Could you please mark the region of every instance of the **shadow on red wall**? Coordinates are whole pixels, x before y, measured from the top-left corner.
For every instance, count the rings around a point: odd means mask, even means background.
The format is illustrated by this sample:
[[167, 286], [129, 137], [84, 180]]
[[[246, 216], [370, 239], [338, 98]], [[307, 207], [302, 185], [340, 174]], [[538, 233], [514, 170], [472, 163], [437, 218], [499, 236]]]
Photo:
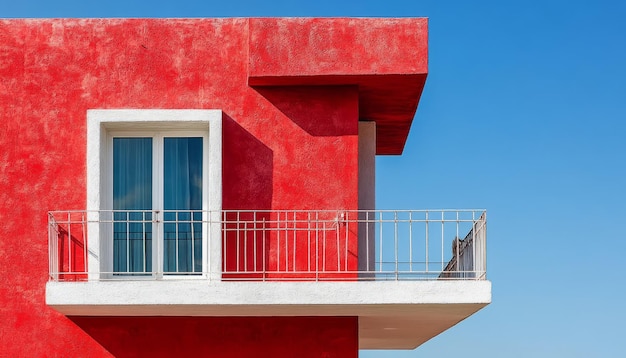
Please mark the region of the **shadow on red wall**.
[[[224, 229], [226, 233], [223, 237], [223, 263], [224, 277], [239, 279], [257, 279], [262, 278], [265, 262], [267, 262], [267, 250], [261, 250], [264, 246], [263, 235], [249, 234], [253, 231], [260, 231], [256, 224], [269, 219], [267, 211], [271, 209], [273, 185], [273, 151], [245, 129], [229, 116], [224, 113], [223, 118], [223, 207], [224, 211], [233, 210], [245, 210], [245, 213], [231, 212], [226, 212], [224, 219], [230, 223], [225, 225]], [[251, 222], [253, 226], [240, 227], [240, 222]], [[250, 235], [244, 238], [239, 235], [239, 229]]]
[[331, 136], [358, 135], [358, 90], [356, 86], [276, 86], [274, 87], [255, 87], [254, 89], [269, 101], [287, 117], [312, 136]]
[[223, 210], [270, 210], [272, 202], [273, 178], [273, 151], [226, 114], [223, 114], [223, 190]]
[[51, 273], [58, 273], [57, 279], [64, 281], [82, 281], [87, 279], [87, 269], [88, 251], [86, 246], [87, 240], [87, 236], [86, 217], [84, 212], [68, 212], [63, 215], [58, 215], [53, 223], [49, 223], [50, 236], [49, 239], [55, 248], [56, 253], [50, 257], [51, 261]]
[[[359, 88], [352, 85], [321, 85], [317, 86], [254, 86], [255, 90], [291, 121], [306, 133], [289, 147], [291, 161], [287, 166], [293, 169], [294, 176], [278, 194], [301, 206], [286, 209], [331, 210], [324, 213], [313, 213], [313, 218], [306, 216], [310, 213], [285, 213], [282, 218], [276, 216], [270, 220], [271, 233], [266, 244], [271, 254], [266, 267], [269, 272], [267, 279], [309, 280], [322, 279], [350, 279], [356, 277], [351, 272], [357, 271], [358, 234], [355, 229], [350, 232], [337, 222], [343, 210], [357, 210], [358, 174], [358, 150]], [[296, 181], [301, 184], [296, 190], [291, 183]]]
[[358, 317], [352, 317], [68, 317], [77, 325], [106, 349], [115, 357], [181, 357], [185, 356], [206, 357], [358, 357]]

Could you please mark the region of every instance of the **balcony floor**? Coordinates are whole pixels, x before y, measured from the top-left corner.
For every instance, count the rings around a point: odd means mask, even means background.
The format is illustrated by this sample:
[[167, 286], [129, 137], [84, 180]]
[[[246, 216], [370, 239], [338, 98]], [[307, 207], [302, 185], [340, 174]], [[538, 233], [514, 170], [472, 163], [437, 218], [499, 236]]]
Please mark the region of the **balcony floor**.
[[285, 316], [359, 316], [359, 349], [413, 349], [471, 315], [491, 302], [491, 283], [487, 281], [449, 280], [415, 281], [312, 282], [227, 282], [189, 279], [185, 280], [63, 282], [48, 282], [46, 289], [46, 303], [67, 316]]

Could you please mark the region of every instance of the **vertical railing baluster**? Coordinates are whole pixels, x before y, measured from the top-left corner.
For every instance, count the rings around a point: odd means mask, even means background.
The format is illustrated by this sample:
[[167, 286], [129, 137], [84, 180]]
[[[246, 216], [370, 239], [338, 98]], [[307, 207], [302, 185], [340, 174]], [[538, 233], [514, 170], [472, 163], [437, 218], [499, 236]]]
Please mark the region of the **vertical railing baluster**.
[[56, 230], [54, 228], [54, 217], [53, 213], [49, 212], [48, 215], [48, 236], [49, 244], [48, 242], [49, 258], [49, 272], [50, 276], [53, 281], [58, 281], [57, 266], [57, 261], [58, 253], [57, 255], [58, 238], [58, 234], [55, 235]]
[[311, 270], [311, 211], [307, 211], [307, 272], [308, 274]]
[[481, 266], [482, 272], [482, 278], [485, 279], [487, 278], [487, 212], [483, 211], [482, 215], [481, 215], [483, 219], [481, 220], [483, 230], [482, 235], [482, 243], [481, 247], [482, 257], [482, 268]]
[[239, 273], [240, 271], [240, 233], [241, 229], [240, 228], [241, 224], [240, 219], [240, 211], [237, 211], [236, 214], [236, 272]]
[[477, 268], [476, 261], [477, 257], [476, 256], [476, 230], [478, 230], [478, 226], [475, 217], [475, 211], [472, 211], [472, 263], [471, 270], [474, 273], [470, 273], [469, 276], [473, 276], [475, 278], [477, 277], [476, 266]]
[[293, 265], [293, 272], [296, 272], [296, 252], [297, 232], [297, 213], [295, 210], [293, 213], [294, 224], [293, 222], [293, 251], [292, 255]]
[[316, 211], [315, 214], [315, 265], [316, 281], [320, 280], [319, 279], [319, 212]]
[[276, 264], [277, 266], [275, 271], [280, 272], [280, 263], [281, 259], [280, 250], [280, 211], [277, 211], [276, 214], [276, 225], [275, 223], [276, 229], [276, 235], [277, 247]]
[[228, 245], [227, 244], [227, 236], [230, 231], [229, 226], [229, 216], [227, 212], [223, 211], [221, 215], [222, 220], [223, 224], [222, 241], [222, 251], [223, 249], [222, 256], [223, 254], [222, 261], [223, 259], [222, 266], [222, 272], [227, 272], [228, 268], [228, 260], [229, 262], [227, 250]]
[[408, 221], [409, 229], [409, 271], [412, 275], [413, 269], [412, 262], [413, 258], [412, 239], [412, 211], [409, 211], [409, 223]]
[[126, 222], [125, 221], [126, 231], [126, 272], [129, 273], [130, 271], [130, 212], [126, 210], [125, 214]]
[[394, 248], [395, 270], [395, 277], [397, 281], [398, 279], [399, 272], [398, 259], [399, 261], [398, 252], [398, 212], [394, 210]]
[[323, 245], [322, 252], [323, 257], [322, 266], [322, 272], [325, 272], [326, 270], [326, 222], [324, 221], [322, 226], [323, 240], [322, 247]]
[[258, 252], [257, 251], [257, 227], [258, 229], [257, 218], [258, 216], [256, 211], [253, 211], [252, 215], [253, 217], [253, 258], [254, 272], [256, 273], [258, 272], [257, 259]]
[[179, 251], [179, 236], [180, 214], [179, 210], [174, 212], [175, 218], [175, 251], [176, 259], [175, 261], [176, 273], [180, 272]]
[[[68, 212], [67, 219], [67, 223], [68, 243], [68, 273], [72, 274], [72, 268], [73, 264], [72, 259], [72, 253], [71, 246], [72, 248], [71, 241], [71, 225], [72, 221], [71, 216], [71, 212]], [[70, 277], [72, 277], [71, 274]]]
[[460, 244], [459, 227], [460, 223], [459, 222], [459, 213], [457, 210], [456, 215], [456, 232], [454, 244], [455, 246], [454, 255], [453, 260], [455, 260], [457, 264], [457, 270], [455, 271], [459, 271], [459, 267], [461, 263], [460, 260]]
[[370, 212], [369, 211], [365, 211], [365, 223], [366, 233], [365, 238], [366, 258], [366, 272], [370, 272], [370, 254], [369, 250], [370, 242], [370, 235], [369, 230], [370, 224], [369, 220], [370, 216]]
[[49, 275], [49, 279], [55, 280], [54, 279], [52, 254], [53, 250], [51, 226], [51, 214], [49, 211], [48, 216], [48, 222], [47, 226], [48, 232], [48, 253]]
[[444, 241], [445, 220], [445, 211], [441, 211], [441, 261], [442, 269], [441, 269], [443, 272], [444, 266], [443, 268], [445, 258], [444, 257], [445, 246]]
[[147, 211], [142, 211], [141, 214], [142, 220], [141, 220], [142, 242], [142, 250], [143, 272], [147, 272], [147, 265], [146, 244], [146, 226], [147, 222], [146, 215]]
[[81, 216], [82, 227], [81, 229], [82, 233], [83, 251], [83, 271], [84, 273], [88, 273], [88, 257], [87, 236], [87, 232], [86, 213], [82, 211]]
[[244, 239], [243, 251], [244, 251], [243, 259], [244, 263], [244, 272], [248, 273], [248, 268], [247, 261], [248, 263], [247, 247], [248, 227], [248, 221], [244, 219], [243, 225], [244, 225], [243, 233]]
[[267, 227], [266, 218], [264, 215], [263, 220], [262, 233], [263, 233], [262, 237], [263, 241], [262, 248], [263, 246], [262, 259], [263, 264], [262, 271], [263, 281], [267, 280], [266, 279], [267, 273], [267, 268], [266, 257], [267, 253], [266, 251], [267, 231]]
[[379, 272], [383, 273], [383, 220], [383, 211], [379, 212], [379, 264]]
[[191, 249], [190, 253], [191, 261], [191, 272], [196, 272], [195, 269], [195, 233], [194, 216], [194, 212], [190, 211], [189, 223], [191, 236], [191, 246], [190, 244]]
[[[157, 247], [156, 259], [154, 253], [152, 258], [153, 264], [156, 263], [152, 269], [155, 277], [160, 278], [164, 275], [164, 257], [165, 249], [164, 245], [165, 237], [165, 226], [164, 222], [165, 218], [165, 212], [156, 210], [151, 212], [153, 216], [152, 235], [152, 239], [154, 243], [156, 239], [156, 249]], [[159, 218], [159, 214], [162, 214], [162, 218]]]
[[429, 211], [425, 211], [425, 273], [428, 277], [429, 271]]
[[345, 253], [344, 257], [345, 261], [344, 266], [345, 264], [345, 272], [348, 272], [348, 251], [349, 231], [349, 223], [350, 225], [349, 216], [350, 212], [346, 212], [345, 215], [344, 227], [345, 229]]
[[337, 219], [335, 223], [336, 248], [337, 266], [337, 272], [341, 271], [340, 259], [341, 255], [340, 250], [341, 252], [340, 243], [340, 229], [341, 225], [339, 213], [338, 213], [336, 217]]

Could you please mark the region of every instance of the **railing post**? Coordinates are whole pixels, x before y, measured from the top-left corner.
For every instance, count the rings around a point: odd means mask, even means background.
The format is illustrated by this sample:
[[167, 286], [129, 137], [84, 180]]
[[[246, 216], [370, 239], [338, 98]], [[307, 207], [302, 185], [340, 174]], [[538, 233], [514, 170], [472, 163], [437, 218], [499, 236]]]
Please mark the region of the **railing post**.
[[470, 278], [472, 275], [475, 280], [478, 275], [477, 272], [477, 258], [476, 254], [477, 238], [476, 231], [479, 230], [478, 226], [479, 226], [475, 218], [475, 211], [472, 211], [472, 262], [472, 266], [471, 270], [474, 272], [470, 273]]
[[444, 255], [445, 246], [444, 241], [445, 220], [445, 211], [442, 210], [441, 213], [441, 259], [442, 271], [443, 269], [443, 264], [445, 260]]
[[49, 246], [49, 258], [50, 262], [49, 264], [50, 272], [50, 276], [53, 281], [59, 281], [58, 252], [58, 230], [56, 222], [52, 213], [51, 212], [48, 214]]
[[[455, 248], [454, 246], [453, 254], [454, 252], [453, 258], [456, 262], [456, 271], [459, 271], [460, 262], [460, 249], [459, 244], [460, 246], [459, 227], [459, 213], [457, 210], [456, 215], [456, 232], [454, 242]], [[474, 220], [471, 221], [474, 222]]]

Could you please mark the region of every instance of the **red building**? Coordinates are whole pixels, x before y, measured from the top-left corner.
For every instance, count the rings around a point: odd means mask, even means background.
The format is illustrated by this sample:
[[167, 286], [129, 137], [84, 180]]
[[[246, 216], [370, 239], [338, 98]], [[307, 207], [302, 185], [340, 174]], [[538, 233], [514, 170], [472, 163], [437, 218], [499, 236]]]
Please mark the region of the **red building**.
[[4, 228], [0, 243], [0, 355], [37, 357], [176, 356], [188, 353], [205, 356], [357, 357], [359, 349], [412, 349], [489, 304], [492, 286], [485, 276], [485, 213], [478, 210], [376, 211], [374, 196], [375, 155], [401, 155], [427, 75], [427, 19], [247, 19], [229, 19], [65, 19], [0, 20], [0, 218]]

